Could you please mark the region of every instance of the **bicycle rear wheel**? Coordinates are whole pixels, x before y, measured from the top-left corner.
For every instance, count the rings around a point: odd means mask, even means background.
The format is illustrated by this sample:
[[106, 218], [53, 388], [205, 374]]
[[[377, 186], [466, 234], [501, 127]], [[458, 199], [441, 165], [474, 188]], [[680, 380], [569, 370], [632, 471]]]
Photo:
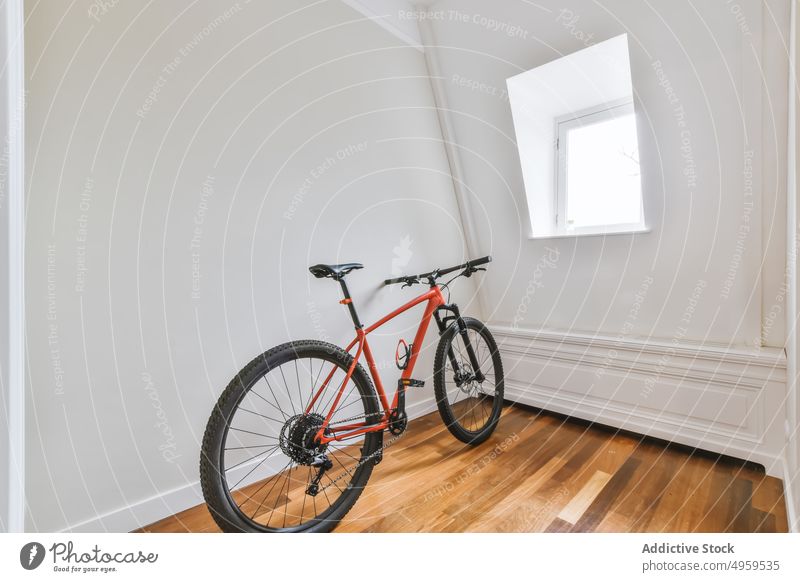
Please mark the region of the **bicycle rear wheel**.
[[495, 429], [502, 410], [504, 389], [504, 378], [501, 358], [495, 341], [489, 330], [478, 319], [463, 317], [467, 335], [484, 378], [481, 382], [476, 379], [476, 371], [472, 367], [464, 339], [457, 324], [453, 324], [443, 333], [437, 348], [434, 365], [434, 389], [438, 409], [446, 426], [455, 437], [468, 444], [476, 445], [485, 441]]
[[[382, 444], [382, 432], [371, 432], [348, 441], [334, 441], [320, 446], [313, 438], [334, 401], [354, 357], [338, 347], [321, 341], [305, 340], [280, 345], [255, 358], [233, 379], [221, 396], [209, 419], [204, 436], [200, 464], [202, 490], [211, 515], [222, 530], [230, 532], [269, 532], [330, 531], [349, 511], [365, 487]], [[363, 368], [358, 364], [331, 419], [331, 426], [360, 422], [377, 423], [380, 417], [375, 391]], [[317, 398], [313, 398], [330, 374], [330, 379]], [[331, 465], [325, 470], [321, 470], [322, 463]]]

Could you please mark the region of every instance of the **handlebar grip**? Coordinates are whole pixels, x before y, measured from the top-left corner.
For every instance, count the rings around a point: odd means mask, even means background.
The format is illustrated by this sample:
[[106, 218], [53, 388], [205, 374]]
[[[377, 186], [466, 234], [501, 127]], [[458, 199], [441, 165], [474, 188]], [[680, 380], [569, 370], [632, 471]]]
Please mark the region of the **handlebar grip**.
[[441, 275], [445, 275], [464, 269], [470, 269], [478, 265], [487, 264], [485, 263], [491, 262], [491, 256], [487, 256], [482, 258], [472, 260], [456, 266], [443, 269], [441, 269], [437, 272]]
[[473, 260], [468, 262], [467, 265], [470, 266], [476, 266], [486, 264], [492, 261], [492, 257], [490, 256], [485, 256], [485, 257]]

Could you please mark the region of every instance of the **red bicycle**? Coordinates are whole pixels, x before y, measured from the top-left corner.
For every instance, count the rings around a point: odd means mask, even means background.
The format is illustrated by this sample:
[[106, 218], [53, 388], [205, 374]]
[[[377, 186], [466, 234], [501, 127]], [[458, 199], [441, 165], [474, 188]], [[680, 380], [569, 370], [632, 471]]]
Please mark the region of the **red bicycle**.
[[[488, 329], [479, 320], [461, 315], [457, 306], [446, 302], [442, 292], [458, 277], [469, 277], [492, 259], [488, 256], [453, 267], [384, 281], [386, 285], [402, 283], [404, 287], [427, 282], [430, 289], [366, 328], [361, 324], [344, 278], [350, 272], [364, 267], [359, 263], [310, 266], [313, 276], [338, 280], [357, 334], [345, 349], [323, 341], [305, 340], [284, 343], [256, 357], [236, 375], [219, 399], [209, 419], [203, 439], [200, 467], [202, 490], [212, 516], [224, 532], [319, 532], [332, 530], [350, 510], [365, 487], [375, 465], [382, 460], [384, 431], [401, 436], [408, 424], [405, 403], [406, 388], [425, 385], [411, 376], [432, 316], [441, 334], [434, 359], [434, 391], [438, 410], [449, 431], [460, 440], [474, 446], [486, 440], [497, 426], [503, 403], [503, 369], [496, 343]], [[425, 302], [426, 306], [412, 344], [399, 340], [395, 358], [401, 373], [393, 399], [389, 402], [366, 336], [403, 312]], [[457, 272], [448, 282], [439, 283], [440, 277]], [[359, 363], [363, 354], [370, 374]]]

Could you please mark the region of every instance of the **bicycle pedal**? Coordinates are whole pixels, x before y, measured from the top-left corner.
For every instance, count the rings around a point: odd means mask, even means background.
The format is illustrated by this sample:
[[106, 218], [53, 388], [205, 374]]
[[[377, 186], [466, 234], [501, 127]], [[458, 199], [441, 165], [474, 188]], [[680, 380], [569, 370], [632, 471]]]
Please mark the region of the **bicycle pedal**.
[[408, 378], [399, 378], [398, 381], [398, 387], [424, 387], [425, 381]]

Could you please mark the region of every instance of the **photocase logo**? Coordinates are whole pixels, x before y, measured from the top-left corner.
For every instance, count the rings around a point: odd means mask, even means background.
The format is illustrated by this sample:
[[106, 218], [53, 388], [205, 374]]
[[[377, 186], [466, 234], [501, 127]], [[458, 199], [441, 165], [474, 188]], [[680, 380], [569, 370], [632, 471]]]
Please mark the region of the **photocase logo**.
[[33, 570], [40, 566], [44, 559], [46, 551], [43, 545], [37, 542], [30, 542], [23, 546], [20, 552], [20, 562], [23, 568], [27, 570]]

